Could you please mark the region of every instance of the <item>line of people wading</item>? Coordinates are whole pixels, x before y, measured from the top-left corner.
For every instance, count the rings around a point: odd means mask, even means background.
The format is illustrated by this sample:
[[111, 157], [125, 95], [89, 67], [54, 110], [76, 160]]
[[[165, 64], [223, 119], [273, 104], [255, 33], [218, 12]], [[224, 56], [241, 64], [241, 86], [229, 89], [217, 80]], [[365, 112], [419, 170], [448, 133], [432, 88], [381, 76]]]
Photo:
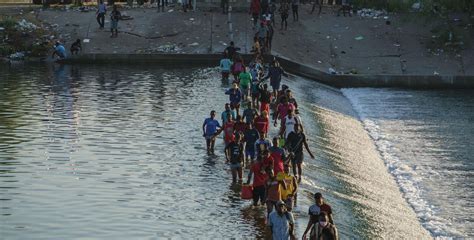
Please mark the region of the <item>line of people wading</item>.
[[[304, 159], [304, 149], [314, 160], [314, 156], [309, 147], [301, 118], [299, 114], [298, 104], [289, 87], [281, 84], [282, 76], [287, 76], [275, 58], [267, 67], [258, 53], [249, 64], [245, 64], [236, 47], [231, 43], [224, 52], [224, 56], [220, 62], [220, 66], [223, 82], [232, 86], [224, 92], [229, 96], [229, 101], [224, 104], [224, 109], [220, 115], [221, 122], [216, 118], [217, 112], [213, 109], [202, 125], [203, 136], [206, 141], [207, 154], [214, 155], [214, 146], [217, 138], [222, 132], [226, 162], [230, 165], [233, 184], [242, 184], [242, 188], [252, 188], [250, 199], [253, 199], [253, 206], [266, 205], [266, 221], [271, 230], [273, 239], [295, 239], [293, 209], [296, 205], [298, 186], [302, 178], [302, 163]], [[331, 207], [324, 202], [322, 194], [318, 192], [314, 194], [315, 204], [309, 208], [309, 221], [302, 239], [339, 239], [333, 220]], [[276, 135], [270, 140], [268, 136], [271, 125], [276, 129]], [[248, 169], [247, 184], [243, 184], [243, 169]], [[267, 83], [268, 78], [271, 91]]]

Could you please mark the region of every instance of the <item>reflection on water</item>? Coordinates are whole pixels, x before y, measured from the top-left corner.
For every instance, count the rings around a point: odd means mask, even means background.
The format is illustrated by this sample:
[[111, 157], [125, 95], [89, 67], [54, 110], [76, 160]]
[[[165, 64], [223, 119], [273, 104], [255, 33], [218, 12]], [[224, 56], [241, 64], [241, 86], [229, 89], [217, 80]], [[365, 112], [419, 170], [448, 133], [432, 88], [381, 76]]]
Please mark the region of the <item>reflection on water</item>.
[[[137, 67], [115, 66], [71, 66], [54, 65], [0, 69], [0, 187], [1, 219], [0, 231], [5, 237], [22, 239], [41, 238], [67, 239], [85, 237], [119, 239], [155, 238], [159, 239], [175, 237], [198, 238], [267, 237], [264, 207], [252, 207], [249, 201], [240, 200], [240, 187], [232, 185], [229, 167], [224, 163], [223, 146], [219, 141], [216, 145], [217, 156], [206, 156], [201, 135], [202, 120], [214, 109], [220, 112], [228, 97], [222, 93], [229, 84], [221, 81], [217, 69], [162, 69], [149, 66]], [[403, 199], [395, 183], [388, 173], [373, 143], [356, 117], [349, 103], [339, 92], [302, 79], [285, 80], [292, 88], [298, 100], [310, 144], [317, 156], [316, 160], [305, 158], [304, 171], [305, 175], [299, 192], [298, 205], [295, 209], [297, 234], [300, 238], [307, 222], [307, 209], [312, 204], [312, 192], [322, 191], [335, 211], [335, 218], [343, 238], [407, 237], [424, 238], [428, 236], [417, 221], [416, 216]]]

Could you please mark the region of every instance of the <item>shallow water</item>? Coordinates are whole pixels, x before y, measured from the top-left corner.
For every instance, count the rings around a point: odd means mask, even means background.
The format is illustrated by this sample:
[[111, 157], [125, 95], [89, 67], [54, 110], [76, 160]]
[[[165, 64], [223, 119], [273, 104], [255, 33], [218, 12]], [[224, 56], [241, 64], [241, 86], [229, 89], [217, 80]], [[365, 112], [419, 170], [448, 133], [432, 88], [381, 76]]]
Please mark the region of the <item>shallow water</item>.
[[[228, 84], [221, 82], [216, 69], [202, 68], [185, 68], [165, 69], [152, 66], [131, 67], [119, 66], [55, 66], [0, 68], [0, 202], [1, 206], [0, 231], [6, 239], [60, 239], [99, 238], [127, 239], [134, 238], [161, 239], [165, 237], [200, 238], [265, 237], [264, 208], [250, 208], [250, 202], [240, 200], [239, 187], [231, 185], [229, 167], [224, 163], [222, 142], [217, 142], [217, 157], [206, 156], [201, 130], [202, 122], [212, 109], [222, 111], [227, 98], [223, 93]], [[420, 223], [419, 219], [400, 191], [399, 186], [387, 170], [384, 159], [347, 99], [338, 91], [301, 78], [291, 77], [284, 82], [289, 84], [298, 100], [304, 125], [315, 160], [305, 157], [304, 178], [299, 191], [298, 206], [295, 210], [297, 234], [300, 238], [307, 223], [307, 209], [312, 203], [310, 195], [316, 191], [321, 191], [333, 208], [337, 225], [343, 238], [409, 238], [423, 239], [431, 237]]]

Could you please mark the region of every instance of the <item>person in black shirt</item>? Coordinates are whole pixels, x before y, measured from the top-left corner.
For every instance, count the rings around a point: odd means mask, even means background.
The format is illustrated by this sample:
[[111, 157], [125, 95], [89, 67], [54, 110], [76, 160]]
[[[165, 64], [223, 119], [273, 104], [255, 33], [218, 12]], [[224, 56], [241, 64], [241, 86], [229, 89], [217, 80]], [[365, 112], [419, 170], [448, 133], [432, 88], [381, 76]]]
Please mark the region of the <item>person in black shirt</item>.
[[259, 139], [259, 135], [258, 131], [254, 128], [253, 127], [251, 122], [247, 124], [247, 129], [244, 134], [244, 142], [246, 143], [245, 147], [245, 151], [246, 159], [248, 162], [255, 160], [256, 155], [255, 142]]
[[225, 151], [226, 159], [229, 163], [230, 161], [230, 166], [232, 174], [232, 182], [236, 184], [236, 179], [237, 175], [239, 176], [239, 180], [241, 183], [242, 179], [242, 167], [241, 165], [243, 161], [244, 157], [243, 149], [243, 145], [241, 142], [241, 138], [240, 134], [236, 134], [235, 136], [235, 140], [231, 142], [226, 146]]
[[294, 131], [289, 134], [286, 140], [285, 147], [289, 152], [289, 158], [291, 159], [293, 171], [294, 176], [298, 176], [298, 182], [301, 182], [302, 170], [301, 165], [303, 161], [304, 154], [303, 153], [303, 145], [311, 157], [311, 158], [315, 158], [309, 148], [305, 134], [301, 131], [302, 129], [299, 123], [295, 123], [294, 127]]
[[240, 48], [236, 48], [233, 41], [231, 41], [229, 46], [223, 51], [228, 54], [227, 55], [232, 61], [236, 60], [233, 58], [236, 56], [236, 52], [240, 50]]

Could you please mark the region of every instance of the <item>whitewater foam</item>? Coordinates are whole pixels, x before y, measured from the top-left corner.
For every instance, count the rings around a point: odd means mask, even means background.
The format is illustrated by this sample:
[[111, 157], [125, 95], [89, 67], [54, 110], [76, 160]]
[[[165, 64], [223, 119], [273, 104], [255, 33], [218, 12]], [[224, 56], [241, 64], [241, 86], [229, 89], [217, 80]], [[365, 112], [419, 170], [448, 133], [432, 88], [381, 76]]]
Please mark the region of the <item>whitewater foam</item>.
[[[451, 227], [446, 219], [437, 216], [437, 209], [421, 196], [424, 189], [421, 186], [422, 177], [417, 174], [416, 167], [411, 167], [403, 163], [404, 161], [394, 154], [397, 149], [390, 140], [390, 136], [386, 136], [380, 128], [380, 120], [376, 119], [369, 119], [368, 114], [371, 109], [366, 108], [359, 98], [366, 96], [375, 90], [372, 89], [341, 89], [343, 95], [348, 98], [364, 127], [374, 141], [377, 148], [389, 171], [395, 179], [401, 191], [403, 196], [415, 212], [423, 227], [429, 231], [434, 238], [441, 239], [448, 237], [458, 237], [463, 235]], [[379, 99], [374, 99], [374, 101], [382, 101]]]

